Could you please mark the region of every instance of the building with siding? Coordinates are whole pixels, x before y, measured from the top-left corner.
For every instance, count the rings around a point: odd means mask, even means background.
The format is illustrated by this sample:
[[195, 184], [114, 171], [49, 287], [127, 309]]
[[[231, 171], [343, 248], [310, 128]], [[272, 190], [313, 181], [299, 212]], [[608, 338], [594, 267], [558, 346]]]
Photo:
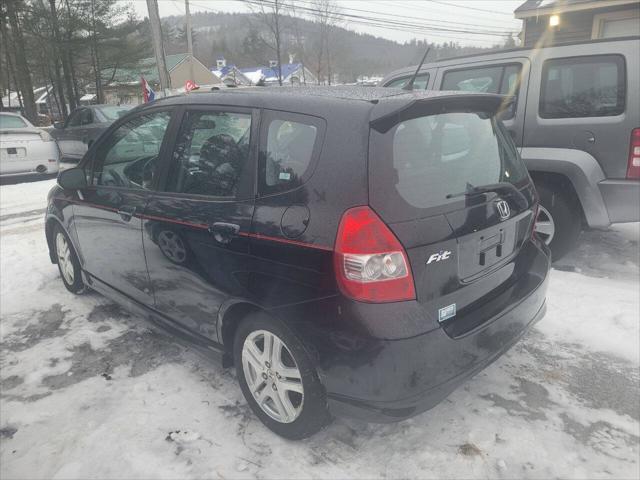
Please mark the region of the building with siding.
[[623, 37], [640, 35], [640, 0], [527, 0], [514, 11], [515, 17], [523, 21], [523, 30], [521, 34], [522, 45], [526, 48], [572, 42], [578, 42], [601, 38]]
[[[143, 97], [140, 77], [144, 77], [149, 84], [156, 92], [160, 92], [159, 74], [154, 57], [141, 60], [134, 68], [119, 68], [112, 72], [104, 70], [102, 77], [106, 80], [103, 89], [105, 103], [116, 104], [138, 104], [143, 103]], [[186, 80], [193, 80], [199, 85], [214, 85], [222, 82], [203, 64], [196, 58], [184, 52], [184, 54], [167, 55], [165, 59], [173, 91], [184, 87]], [[190, 78], [191, 74], [190, 64], [193, 63], [193, 72], [194, 78]]]

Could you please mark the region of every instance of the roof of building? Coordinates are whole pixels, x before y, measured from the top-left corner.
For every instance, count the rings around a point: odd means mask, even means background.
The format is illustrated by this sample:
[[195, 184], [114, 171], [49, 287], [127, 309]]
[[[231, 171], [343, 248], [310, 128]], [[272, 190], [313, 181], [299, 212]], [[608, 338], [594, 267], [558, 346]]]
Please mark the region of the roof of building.
[[[256, 83], [263, 76], [266, 82], [278, 80], [278, 67], [274, 67], [258, 66], [259, 67], [244, 68], [239, 70]], [[284, 80], [303, 67], [302, 63], [291, 63], [287, 64], [281, 64], [280, 68], [281, 70], [282, 79]], [[252, 78], [258, 75], [260, 76], [255, 80]]]
[[[156, 64], [156, 60], [154, 56], [140, 60], [136, 66], [128, 68], [118, 68], [113, 79], [110, 83], [128, 83], [139, 82], [142, 75], [149, 83], [159, 83], [159, 73]], [[190, 56], [187, 52], [181, 54], [165, 55], [165, 61], [167, 66], [167, 70], [170, 72], [186, 59]], [[105, 68], [102, 72], [106, 75], [111, 76], [111, 70]]]
[[514, 12], [515, 18], [524, 18], [537, 15], [544, 15], [554, 13], [561, 13], [563, 12], [605, 8], [607, 7], [628, 4], [638, 3], [638, 0], [525, 0]]

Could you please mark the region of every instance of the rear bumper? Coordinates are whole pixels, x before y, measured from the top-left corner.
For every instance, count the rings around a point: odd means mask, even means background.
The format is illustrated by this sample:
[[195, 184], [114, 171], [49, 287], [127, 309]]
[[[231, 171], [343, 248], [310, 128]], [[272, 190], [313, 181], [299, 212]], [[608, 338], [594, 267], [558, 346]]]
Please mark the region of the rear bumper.
[[[434, 368], [446, 373], [446, 379], [442, 379], [427, 388], [409, 396], [388, 401], [370, 400], [329, 393], [328, 398], [330, 409], [335, 416], [346, 416], [372, 422], [386, 423], [399, 421], [419, 414], [436, 406], [465, 381], [487, 367], [513, 346], [528, 330], [534, 324], [546, 314], [546, 303], [544, 299], [546, 283], [514, 309], [493, 322], [483, 330], [463, 339], [454, 340], [447, 336], [442, 329], [412, 339], [390, 342], [385, 346], [387, 360], [369, 366], [391, 375], [402, 375], [406, 369], [406, 390], [410, 390], [411, 384], [424, 381], [423, 375], [430, 375]], [[400, 367], [394, 372], [389, 369], [391, 364], [397, 364], [400, 357], [405, 365]]]
[[611, 223], [632, 222], [640, 221], [640, 181], [636, 180], [606, 180], [599, 183], [599, 188], [607, 210]]
[[349, 300], [339, 296], [278, 310], [278, 314], [298, 335], [315, 361], [320, 378], [327, 391], [329, 406], [334, 415], [354, 417], [373, 422], [387, 422], [398, 421], [418, 414], [436, 405], [465, 380], [490, 364], [519, 340], [533, 324], [544, 316], [549, 265], [549, 251], [540, 241], [530, 243], [520, 256], [519, 274], [469, 307], [460, 309], [455, 317], [440, 325], [429, 310], [416, 301], [381, 304], [366, 304]]

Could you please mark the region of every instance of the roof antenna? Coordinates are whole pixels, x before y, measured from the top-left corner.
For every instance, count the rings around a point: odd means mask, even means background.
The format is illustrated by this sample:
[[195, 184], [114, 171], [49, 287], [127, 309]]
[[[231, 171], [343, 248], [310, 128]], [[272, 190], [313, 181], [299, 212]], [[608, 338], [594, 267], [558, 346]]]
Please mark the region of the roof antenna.
[[430, 47], [428, 47], [417, 68], [415, 72], [409, 81], [402, 89], [405, 90], [413, 90], [413, 86], [418, 74], [424, 63], [430, 50]]

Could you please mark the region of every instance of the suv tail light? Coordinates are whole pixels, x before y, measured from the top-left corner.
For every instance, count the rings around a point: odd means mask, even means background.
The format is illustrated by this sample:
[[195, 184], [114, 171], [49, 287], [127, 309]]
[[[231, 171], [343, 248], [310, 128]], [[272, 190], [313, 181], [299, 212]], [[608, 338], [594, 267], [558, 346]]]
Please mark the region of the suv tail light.
[[411, 300], [416, 298], [413, 279], [406, 252], [394, 234], [368, 205], [349, 209], [343, 215], [338, 230], [334, 251], [334, 265], [337, 282], [342, 292], [349, 297], [360, 301], [378, 303]]
[[640, 179], [640, 128], [632, 129], [631, 137], [628, 162], [627, 179]]

